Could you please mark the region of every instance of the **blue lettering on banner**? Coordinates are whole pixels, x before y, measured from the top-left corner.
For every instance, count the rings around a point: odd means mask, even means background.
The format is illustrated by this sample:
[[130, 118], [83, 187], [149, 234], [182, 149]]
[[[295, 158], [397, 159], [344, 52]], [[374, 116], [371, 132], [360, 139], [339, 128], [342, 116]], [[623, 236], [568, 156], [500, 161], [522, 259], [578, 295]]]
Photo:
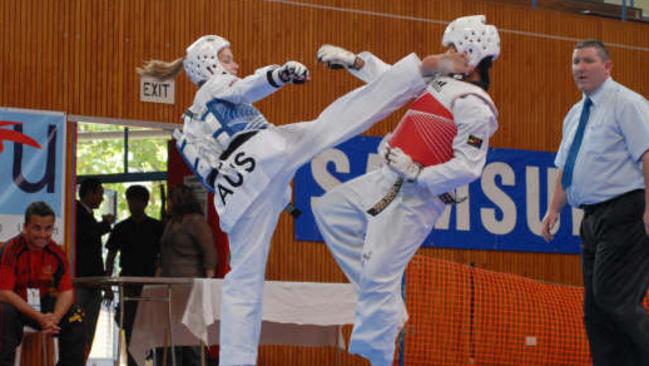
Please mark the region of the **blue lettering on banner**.
[[[565, 207], [555, 228], [554, 240], [547, 244], [541, 236], [542, 218], [549, 204], [554, 187], [557, 170], [553, 165], [555, 153], [498, 148], [490, 149], [482, 177], [468, 186], [458, 187], [457, 196], [469, 198], [456, 206], [448, 206], [436, 223], [435, 228], [422, 245], [428, 247], [559, 253], [579, 253], [579, 227], [583, 214], [582, 210]], [[381, 159], [375, 152], [381, 138], [359, 136], [318, 155], [309, 163], [299, 169], [295, 178], [295, 206], [303, 212], [296, 222], [295, 229], [296, 240], [322, 241], [311, 210], [311, 200], [339, 184], [378, 167]]]

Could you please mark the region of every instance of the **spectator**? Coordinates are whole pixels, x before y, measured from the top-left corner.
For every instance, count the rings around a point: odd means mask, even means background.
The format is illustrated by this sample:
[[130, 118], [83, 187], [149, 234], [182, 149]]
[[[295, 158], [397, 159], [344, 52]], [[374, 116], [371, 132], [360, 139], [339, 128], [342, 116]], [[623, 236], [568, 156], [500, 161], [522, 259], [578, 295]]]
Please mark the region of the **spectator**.
[[[165, 277], [205, 277], [209, 278], [214, 276], [217, 260], [217, 255], [211, 230], [204, 217], [200, 205], [195, 198], [191, 189], [181, 184], [170, 190], [167, 206], [167, 210], [170, 216], [161, 239], [160, 258], [160, 276]], [[177, 366], [198, 365], [199, 359], [199, 347], [176, 347], [176, 354]]]
[[[111, 276], [113, 272], [115, 259], [118, 251], [120, 252], [120, 276], [154, 277], [159, 254], [160, 240], [164, 228], [161, 222], [146, 215], [145, 210], [149, 201], [149, 191], [141, 185], [133, 185], [126, 190], [126, 198], [131, 216], [116, 225], [109, 237], [106, 247], [109, 251], [106, 263], [106, 275]], [[124, 302], [124, 314], [123, 323], [127, 344], [129, 344], [138, 303], [134, 301]], [[126, 285], [123, 294], [127, 297], [138, 297], [142, 289], [142, 285]], [[137, 366], [134, 359], [129, 355], [128, 366]]]
[[84, 340], [83, 313], [73, 302], [74, 296], [68, 261], [65, 255], [52, 239], [55, 217], [53, 210], [44, 202], [39, 201], [29, 205], [26, 211], [23, 232], [6, 243], [0, 251], [0, 366], [13, 366], [17, 347], [21, 343], [24, 324], [48, 334], [59, 337], [60, 357], [59, 366], [79, 366], [83, 364], [84, 349], [82, 345]]
[[[101, 236], [111, 231], [111, 225], [115, 220], [114, 215], [104, 215], [101, 222], [97, 222], [93, 214], [93, 210], [99, 207], [103, 200], [104, 190], [99, 180], [94, 178], [89, 178], [81, 182], [76, 210], [76, 257], [75, 261], [76, 267], [76, 277], [99, 276], [105, 276], [102, 255], [102, 249]], [[78, 305], [85, 311], [86, 318], [87, 346], [92, 347], [97, 320], [101, 305], [101, 290], [93, 287], [79, 287], [76, 292]]]

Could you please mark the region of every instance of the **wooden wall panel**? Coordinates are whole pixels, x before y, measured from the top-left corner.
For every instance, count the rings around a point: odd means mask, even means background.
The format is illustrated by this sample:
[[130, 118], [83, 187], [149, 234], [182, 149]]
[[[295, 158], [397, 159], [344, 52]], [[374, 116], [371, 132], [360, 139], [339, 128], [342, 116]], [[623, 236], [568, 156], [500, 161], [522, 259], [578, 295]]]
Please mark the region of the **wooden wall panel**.
[[[596, 18], [487, 1], [421, 1], [401, 2], [379, 1], [336, 1], [326, 0], [283, 3], [257, 0], [235, 1], [194, 1], [190, 6], [182, 1], [49, 0], [41, 1], [2, 2], [2, 57], [0, 102], [3, 106], [57, 110], [79, 115], [175, 122], [193, 96], [194, 88], [184, 76], [178, 79], [176, 105], [149, 104], [138, 102], [139, 84], [134, 69], [148, 58], [172, 60], [182, 55], [184, 47], [203, 33], [218, 33], [230, 39], [243, 74], [252, 73], [256, 67], [289, 59], [300, 59], [313, 69], [313, 81], [302, 87], [289, 87], [258, 104], [270, 120], [279, 124], [311, 118], [343, 92], [361, 84], [343, 72], [335, 73], [315, 64], [314, 54], [320, 43], [331, 42], [356, 50], [369, 49], [391, 62], [410, 51], [424, 54], [439, 50], [439, 40], [447, 21], [463, 14], [482, 12], [501, 29], [503, 52], [494, 69], [492, 94], [500, 109], [500, 128], [493, 141], [493, 146], [554, 151], [558, 145], [563, 114], [578, 97], [570, 76], [569, 61], [575, 38], [598, 37], [610, 43], [616, 78], [645, 95], [649, 94], [648, 75], [638, 71], [647, 68], [648, 25]], [[277, 233], [269, 265], [269, 277], [286, 279], [340, 280], [340, 273], [330, 268], [333, 263], [320, 244], [296, 243], [292, 238], [292, 222], [284, 217]], [[449, 255], [457, 251], [429, 251], [435, 255], [463, 261], [474, 261], [488, 268], [499, 260], [475, 260], [465, 253]], [[545, 258], [545, 255], [488, 252], [484, 258]], [[399, 119], [397, 114], [370, 130], [370, 135], [388, 132]], [[522, 264], [509, 269], [519, 274], [528, 266]], [[555, 277], [556, 268], [542, 277]], [[573, 283], [575, 278], [558, 278]], [[550, 256], [558, 262], [561, 256]]]
[[[257, 104], [269, 120], [279, 124], [310, 119], [337, 97], [361, 84], [345, 72], [332, 72], [315, 63], [315, 52], [321, 43], [334, 43], [357, 51], [368, 49], [392, 63], [411, 50], [421, 55], [440, 51], [440, 39], [447, 22], [461, 15], [483, 13], [501, 29], [502, 53], [493, 70], [492, 95], [500, 110], [500, 128], [492, 142], [493, 146], [548, 151], [555, 151], [559, 144], [563, 116], [579, 96], [571, 79], [570, 60], [575, 40], [585, 38], [600, 38], [609, 44], [615, 65], [613, 74], [616, 79], [645, 96], [649, 94], [649, 25], [564, 13], [490, 1], [458, 0], [412, 1], [368, 0], [318, 0], [286, 1], [242, 0], [38, 0], [0, 1], [0, 106], [60, 110], [70, 114], [167, 122], [175, 122], [192, 99], [195, 89], [184, 75], [179, 78], [176, 85], [177, 101], [175, 105], [140, 103], [139, 98], [139, 80], [134, 69], [149, 58], [172, 60], [183, 55], [185, 47], [201, 34], [218, 33], [231, 41], [241, 74], [250, 74], [258, 67], [291, 59], [301, 60], [311, 68], [313, 81], [301, 87], [290, 86]], [[570, 284], [580, 284], [579, 257], [570, 255], [427, 249], [421, 253], [489, 269], [514, 273], [540, 279]], [[293, 220], [283, 215], [273, 241], [267, 272], [270, 279], [313, 281], [345, 281], [322, 243], [297, 242], [293, 237]], [[399, 116], [395, 114], [369, 131], [373, 135], [381, 135], [396, 126]], [[268, 352], [269, 361], [280, 353]]]

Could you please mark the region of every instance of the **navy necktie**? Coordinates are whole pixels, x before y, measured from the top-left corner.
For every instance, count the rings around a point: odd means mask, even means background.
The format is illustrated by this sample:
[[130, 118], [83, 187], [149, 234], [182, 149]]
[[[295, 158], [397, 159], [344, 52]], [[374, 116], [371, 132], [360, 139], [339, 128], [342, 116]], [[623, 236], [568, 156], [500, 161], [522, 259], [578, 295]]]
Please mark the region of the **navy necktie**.
[[586, 126], [589, 118], [592, 101], [590, 98], [586, 98], [584, 102], [578, 126], [569, 150], [562, 177], [562, 187], [564, 191], [571, 185], [572, 181], [574, 167], [583, 138]]

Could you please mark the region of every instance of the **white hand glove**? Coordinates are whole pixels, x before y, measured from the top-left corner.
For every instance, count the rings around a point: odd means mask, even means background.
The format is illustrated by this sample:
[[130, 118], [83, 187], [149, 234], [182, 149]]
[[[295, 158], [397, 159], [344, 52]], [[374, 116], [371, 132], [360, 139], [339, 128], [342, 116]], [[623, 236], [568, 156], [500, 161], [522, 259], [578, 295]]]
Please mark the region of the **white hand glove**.
[[317, 58], [318, 62], [325, 63], [329, 68], [334, 69], [349, 68], [353, 68], [357, 56], [353, 53], [343, 48], [327, 44], [321, 46], [317, 53]]
[[388, 155], [387, 153], [386, 159], [388, 167], [397, 173], [408, 181], [412, 182], [416, 181], [422, 169], [421, 165], [413, 161], [410, 156], [405, 153], [399, 148], [389, 148]]
[[387, 160], [387, 156], [390, 149], [390, 146], [388, 142], [389, 140], [392, 136], [392, 132], [390, 132], [384, 136], [380, 142], [378, 146], [377, 151], [378, 155], [383, 158], [382, 162]]
[[274, 80], [282, 84], [290, 82], [294, 84], [301, 84], [309, 80], [309, 71], [306, 66], [296, 61], [288, 61], [283, 65], [274, 70], [272, 75]]

